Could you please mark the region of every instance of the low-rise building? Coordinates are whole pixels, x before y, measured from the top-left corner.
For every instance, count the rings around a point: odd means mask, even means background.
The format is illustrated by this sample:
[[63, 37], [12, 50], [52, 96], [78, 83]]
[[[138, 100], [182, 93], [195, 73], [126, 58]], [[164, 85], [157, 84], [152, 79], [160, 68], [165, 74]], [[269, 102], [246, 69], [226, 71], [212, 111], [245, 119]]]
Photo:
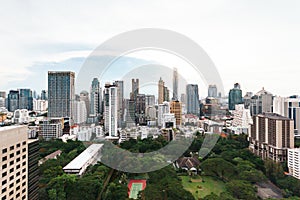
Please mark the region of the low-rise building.
[[288, 167], [290, 175], [298, 179], [300, 179], [300, 148], [295, 148], [297, 149], [289, 149], [288, 152]]
[[58, 138], [62, 136], [63, 134], [64, 123], [64, 119], [62, 118], [53, 118], [51, 119], [47, 119], [42, 121], [40, 125], [41, 129], [40, 133], [40, 137], [47, 140], [55, 138]]

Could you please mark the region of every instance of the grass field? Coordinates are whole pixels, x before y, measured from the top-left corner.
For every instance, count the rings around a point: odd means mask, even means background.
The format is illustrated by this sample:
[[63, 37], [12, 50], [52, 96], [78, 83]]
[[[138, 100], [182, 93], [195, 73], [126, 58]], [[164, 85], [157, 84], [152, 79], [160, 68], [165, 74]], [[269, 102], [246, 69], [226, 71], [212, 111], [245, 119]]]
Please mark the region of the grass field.
[[[192, 183], [191, 181], [190, 183], [191, 178], [188, 176], [179, 176], [181, 177], [183, 186], [186, 190], [191, 192], [195, 198], [197, 200], [202, 198], [208, 195], [212, 192], [218, 195], [219, 194], [224, 191], [225, 191], [225, 184], [221, 181], [212, 177], [207, 176], [199, 177], [197, 178], [199, 179], [192, 179]], [[202, 181], [201, 180], [201, 179], [205, 181], [204, 182]]]
[[142, 189], [143, 186], [142, 183], [133, 183], [132, 186], [129, 197], [130, 198], [136, 199], [138, 194]]

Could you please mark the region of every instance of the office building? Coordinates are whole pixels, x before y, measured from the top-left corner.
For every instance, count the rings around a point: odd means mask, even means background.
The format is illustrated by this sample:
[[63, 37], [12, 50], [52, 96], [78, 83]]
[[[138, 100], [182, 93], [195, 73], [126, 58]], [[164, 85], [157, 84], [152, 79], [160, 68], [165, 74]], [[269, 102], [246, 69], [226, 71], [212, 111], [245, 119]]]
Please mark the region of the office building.
[[173, 73], [173, 95], [172, 99], [173, 101], [177, 101], [179, 97], [178, 96], [178, 73], [177, 68], [174, 68]]
[[145, 105], [146, 107], [150, 106], [154, 106], [155, 104], [155, 95], [146, 95], [145, 98]]
[[240, 85], [239, 83], [235, 83], [234, 86], [234, 88], [230, 90], [229, 95], [229, 110], [233, 110], [235, 109], [235, 105], [240, 104], [244, 103], [243, 102], [242, 95], [242, 90], [240, 89]]
[[187, 105], [187, 113], [190, 114], [195, 114], [193, 115], [199, 116], [200, 114], [199, 97], [198, 85], [196, 84], [188, 84], [186, 87]]
[[167, 113], [170, 113], [170, 106], [169, 102], [163, 102], [163, 104], [159, 104], [158, 107], [158, 126], [161, 127], [163, 126], [163, 115]]
[[250, 126], [249, 131], [249, 139], [250, 145], [249, 147], [252, 152], [258, 156], [260, 156], [263, 160], [268, 159], [278, 162], [283, 162], [287, 160], [287, 148], [294, 148], [294, 122], [290, 119], [277, 114], [271, 113], [266, 113], [264, 114], [260, 114], [253, 117], [253, 125]]
[[135, 101], [130, 99], [126, 99], [125, 102], [125, 109], [124, 113], [126, 121], [126, 127], [131, 128], [129, 127], [134, 127], [136, 125], [135, 118]]
[[169, 89], [165, 86], [164, 87], [164, 96], [163, 100], [169, 102], [170, 100], [170, 98], [169, 93], [170, 93]]
[[28, 148], [27, 143], [28, 139], [26, 126], [8, 126], [6, 127], [0, 127], [0, 155], [1, 165], [0, 184], [1, 186], [0, 199], [4, 200], [5, 199], [24, 199], [24, 200], [28, 199], [28, 162]]
[[254, 95], [251, 99], [250, 109], [252, 117], [253, 116], [259, 114], [260, 114], [268, 112], [272, 112], [273, 102], [273, 95], [269, 92], [262, 88], [262, 90], [261, 90]]
[[274, 97], [273, 102], [273, 112], [289, 118], [294, 120], [294, 128], [297, 134], [298, 132], [299, 134], [300, 124], [300, 98], [298, 97], [287, 97], [289, 98], [281, 97]]
[[158, 83], [158, 104], [162, 104], [164, 101], [164, 96], [165, 98], [164, 94], [164, 90], [165, 86], [164, 85], [164, 81], [162, 79], [161, 77]]
[[48, 94], [46, 90], [42, 90], [41, 93], [41, 100], [48, 100]]
[[87, 116], [86, 103], [84, 101], [80, 100], [79, 101], [75, 101], [74, 104], [74, 123], [79, 124], [85, 123], [87, 120]]
[[8, 95], [7, 104], [8, 111], [13, 112], [18, 109], [19, 109], [19, 91], [15, 90], [10, 90]]
[[102, 93], [99, 80], [96, 78], [94, 78], [92, 82], [90, 94], [90, 115], [95, 116], [99, 115], [102, 111], [101, 105]]
[[90, 105], [89, 94], [88, 92], [84, 90], [85, 91], [81, 91], [80, 94], [80, 101], [83, 101], [85, 104], [87, 115], [88, 117], [90, 114]]
[[142, 124], [146, 124], [145, 114], [146, 106], [145, 98], [145, 94], [138, 94], [136, 98], [136, 112], [135, 110], [136, 116], [136, 123], [141, 125]]
[[105, 132], [109, 134], [109, 137], [117, 137], [118, 135], [117, 131], [118, 115], [118, 98], [117, 87], [116, 85], [112, 85], [108, 83], [109, 84], [105, 84], [104, 97], [104, 112], [105, 128]]
[[75, 74], [74, 72], [66, 71], [48, 71], [48, 117], [52, 118], [52, 117], [56, 118], [57, 117], [66, 117], [73, 118], [74, 112], [73, 110], [75, 97], [75, 87], [74, 83], [75, 79]]
[[253, 93], [251, 92], [247, 92], [245, 96], [243, 98], [245, 109], [250, 109], [251, 101], [251, 97], [252, 99]]
[[218, 97], [217, 86], [215, 85], [209, 85], [208, 90], [208, 97], [218, 98], [216, 97]]
[[40, 137], [46, 140], [59, 138], [60, 137], [63, 135], [64, 123], [64, 119], [62, 118], [52, 118], [50, 119], [46, 119], [41, 122], [40, 123], [41, 131], [39, 137]]
[[119, 128], [123, 126], [122, 125], [124, 121], [124, 81], [118, 80], [120, 81], [116, 81], [113, 83], [117, 86], [118, 104], [118, 126]]
[[182, 122], [182, 103], [178, 101], [172, 101], [170, 104], [170, 113], [173, 113], [176, 119], [176, 124], [177, 128], [179, 126], [181, 126]]
[[136, 98], [139, 93], [139, 79], [132, 79], [132, 91], [130, 95], [131, 100], [136, 100]]
[[288, 163], [289, 174], [294, 177], [298, 179], [300, 179], [300, 148], [297, 148], [293, 149], [288, 149], [288, 160], [287, 165]]
[[33, 100], [32, 91], [29, 89], [19, 89], [19, 109], [26, 109], [30, 111], [34, 110], [33, 109]]
[[28, 142], [28, 199], [33, 200], [37, 200], [39, 199], [38, 194], [39, 196], [39, 171], [38, 167], [39, 155], [39, 143], [38, 139], [29, 139]]

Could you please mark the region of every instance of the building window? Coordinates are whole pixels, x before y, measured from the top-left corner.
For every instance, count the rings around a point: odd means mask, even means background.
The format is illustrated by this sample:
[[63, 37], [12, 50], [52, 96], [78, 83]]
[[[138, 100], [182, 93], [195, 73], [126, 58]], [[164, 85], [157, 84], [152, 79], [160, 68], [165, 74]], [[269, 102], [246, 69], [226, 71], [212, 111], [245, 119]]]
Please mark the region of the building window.
[[20, 150], [19, 149], [16, 153], [16, 155], [19, 155], [20, 154]]
[[12, 188], [14, 185], [14, 183], [11, 183], [9, 186], [9, 188]]
[[7, 188], [3, 188], [2, 190], [2, 194], [3, 193], [7, 191]]
[[3, 149], [2, 150], [2, 154], [8, 153], [7, 152], [7, 148]]
[[14, 175], [12, 175], [9, 179], [11, 182], [14, 178]]
[[25, 173], [26, 171], [25, 167], [23, 170], [22, 168], [22, 173]]
[[2, 181], [2, 185], [5, 185], [7, 182], [7, 180], [3, 180], [5, 181]]
[[13, 189], [9, 194], [9, 196], [12, 196], [14, 192]]
[[22, 145], [26, 145], [26, 141], [25, 140], [22, 144]]
[[14, 157], [14, 153], [11, 153], [10, 156], [10, 158], [13, 158]]
[[2, 169], [6, 169], [7, 168], [7, 164], [4, 164], [2, 167]]
[[14, 168], [11, 168], [9, 172], [12, 173], [14, 170]]
[[24, 162], [23, 161], [22, 166], [25, 166], [26, 164], [26, 162]]
[[10, 165], [13, 165], [14, 163], [14, 161], [10, 161]]
[[7, 174], [7, 172], [3, 172], [2, 175], [2, 177], [5, 177]]
[[16, 159], [16, 162], [20, 162], [20, 157]]
[[16, 176], [20, 176], [20, 172], [18, 172], [17, 171]]
[[16, 166], [16, 169], [19, 169], [20, 168], [20, 164]]
[[22, 177], [23, 181], [26, 177], [26, 175], [23, 175]]
[[14, 146], [11, 146], [10, 149], [10, 151], [14, 150]]
[[26, 148], [23, 148], [22, 151], [23, 153], [26, 152]]
[[7, 160], [7, 156], [4, 156], [2, 159], [2, 161], [6, 161]]
[[23, 154], [22, 159], [26, 159], [26, 155], [24, 155]]
[[17, 179], [16, 182], [17, 184], [20, 183], [20, 179]]

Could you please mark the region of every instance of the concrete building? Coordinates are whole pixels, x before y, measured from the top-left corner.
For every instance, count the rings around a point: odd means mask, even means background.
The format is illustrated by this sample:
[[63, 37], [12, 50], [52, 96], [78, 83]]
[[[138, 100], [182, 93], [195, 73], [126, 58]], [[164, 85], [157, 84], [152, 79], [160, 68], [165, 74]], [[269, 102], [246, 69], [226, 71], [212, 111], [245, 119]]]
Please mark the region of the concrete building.
[[52, 118], [52, 117], [56, 118], [57, 117], [68, 117], [73, 119], [74, 115], [73, 107], [75, 98], [75, 74], [74, 72], [66, 71], [48, 71], [48, 102], [49, 106], [48, 111], [48, 117]]
[[164, 89], [164, 101], [165, 101], [169, 102], [170, 100], [170, 94], [169, 96], [170, 92], [168, 88], [168, 87], [165, 86]]
[[19, 109], [19, 91], [15, 90], [10, 90], [8, 95], [7, 102], [7, 107], [10, 112], [14, 112], [15, 110]]
[[46, 90], [42, 90], [41, 93], [41, 100], [48, 100], [48, 92]]
[[159, 104], [158, 107], [158, 123], [157, 123], [159, 127], [162, 127], [163, 125], [163, 115], [167, 113], [170, 113], [170, 106], [169, 102], [163, 102], [163, 104]]
[[63, 168], [64, 172], [70, 174], [75, 174], [79, 176], [81, 176], [86, 170], [88, 166], [93, 165], [97, 163], [97, 161], [100, 161], [101, 157], [101, 151], [103, 144], [92, 144], [84, 151]]
[[6, 107], [6, 98], [0, 97], [0, 107]]
[[266, 113], [264, 114], [260, 114], [253, 117], [253, 125], [250, 126], [249, 131], [249, 140], [250, 144], [249, 149], [255, 154], [263, 159], [270, 159], [277, 162], [283, 162], [287, 160], [287, 148], [294, 148], [294, 122], [290, 119], [277, 114], [271, 113]]
[[170, 104], [170, 113], [173, 113], [175, 115], [176, 121], [176, 125], [177, 127], [181, 126], [182, 122], [182, 103], [178, 101], [172, 101]]
[[178, 92], [178, 73], [177, 68], [174, 68], [173, 73], [173, 95], [172, 99], [173, 101], [177, 101], [179, 99]]
[[165, 84], [161, 77], [160, 78], [160, 79], [158, 83], [158, 104], [162, 104], [164, 101], [164, 86], [165, 88], [164, 84]]
[[124, 81], [118, 80], [120, 81], [116, 81], [113, 83], [117, 86], [118, 104], [118, 128], [121, 128], [124, 121], [124, 107], [125, 109], [124, 102]]
[[248, 131], [251, 124], [253, 124], [253, 120], [250, 113], [250, 109], [245, 109], [244, 104], [238, 104], [240, 105], [235, 105], [235, 109], [233, 112], [233, 118], [231, 130], [236, 134], [240, 134], [243, 133], [248, 134]]
[[81, 101], [75, 101], [74, 104], [74, 123], [79, 124], [85, 123], [87, 120], [87, 116], [86, 103], [84, 101], [80, 100]]
[[156, 105], [155, 104], [155, 95], [146, 95], [145, 98], [145, 107], [152, 106]]
[[271, 112], [272, 112], [273, 102], [273, 95], [269, 92], [262, 88], [262, 90], [261, 90], [254, 95], [251, 99], [250, 109], [251, 113], [252, 116], [264, 113]]
[[90, 114], [90, 106], [89, 93], [86, 91], [84, 90], [80, 92], [80, 101], [83, 101], [85, 104], [87, 115], [88, 117]]
[[136, 126], [135, 117], [135, 101], [130, 99], [126, 99], [125, 101], [125, 105], [124, 116], [126, 123], [126, 127], [132, 127]]
[[233, 110], [235, 109], [235, 105], [240, 104], [244, 103], [243, 102], [242, 95], [242, 90], [240, 89], [240, 85], [239, 83], [235, 83], [234, 86], [234, 88], [230, 90], [229, 95], [229, 110]]
[[278, 114], [289, 118], [294, 120], [294, 124], [295, 134], [296, 132], [298, 136], [299, 135], [300, 123], [300, 98], [298, 97], [287, 97], [289, 98], [281, 97], [274, 97], [273, 102], [273, 112]]
[[64, 119], [62, 118], [53, 118], [49, 119], [46, 119], [42, 121], [40, 125], [41, 129], [40, 136], [38, 137], [40, 137], [47, 140], [55, 138], [58, 138], [62, 136], [63, 134], [64, 123]]
[[27, 109], [18, 109], [14, 111], [14, 114], [12, 119], [13, 123], [19, 124], [28, 123], [29, 123], [29, 113]]
[[132, 79], [132, 92], [130, 94], [130, 99], [132, 100], [136, 100], [136, 98], [139, 93], [139, 79]]
[[33, 109], [33, 100], [32, 91], [29, 89], [19, 89], [19, 109], [26, 109], [30, 111], [34, 110]]
[[105, 128], [105, 132], [109, 134], [109, 137], [117, 137], [118, 135], [117, 131], [118, 115], [118, 99], [117, 86], [115, 85], [106, 84], [105, 86], [104, 97], [104, 112]]
[[145, 94], [138, 94], [136, 98], [136, 102], [135, 106], [136, 110], [135, 112], [136, 116], [136, 124], [138, 124], [142, 125], [146, 124], [145, 110], [146, 110]]
[[33, 111], [42, 112], [47, 110], [48, 108], [48, 101], [46, 100], [37, 99], [33, 99]]
[[187, 114], [193, 114], [199, 116], [200, 114], [199, 97], [198, 85], [196, 84], [188, 84], [186, 87], [187, 102], [186, 107], [187, 105]]
[[28, 142], [28, 199], [33, 200], [37, 200], [39, 199], [38, 194], [39, 196], [39, 171], [38, 167], [39, 151], [39, 140], [37, 139], [29, 139]]
[[162, 128], [176, 128], [176, 121], [175, 114], [171, 113], [164, 113], [162, 119]]
[[0, 155], [1, 165], [0, 184], [1, 186], [0, 199], [29, 199], [28, 196], [28, 148], [27, 127], [25, 126], [9, 126], [5, 127], [0, 127]]
[[294, 149], [288, 149], [288, 162], [287, 162], [290, 175], [298, 179], [300, 179], [300, 149], [298, 148]]
[[208, 97], [218, 98], [216, 97], [218, 97], [217, 86], [215, 85], [209, 85], [208, 90]]
[[102, 93], [99, 80], [96, 78], [94, 78], [92, 82], [90, 93], [90, 115], [95, 116], [96, 116], [102, 112], [101, 102], [102, 100]]

